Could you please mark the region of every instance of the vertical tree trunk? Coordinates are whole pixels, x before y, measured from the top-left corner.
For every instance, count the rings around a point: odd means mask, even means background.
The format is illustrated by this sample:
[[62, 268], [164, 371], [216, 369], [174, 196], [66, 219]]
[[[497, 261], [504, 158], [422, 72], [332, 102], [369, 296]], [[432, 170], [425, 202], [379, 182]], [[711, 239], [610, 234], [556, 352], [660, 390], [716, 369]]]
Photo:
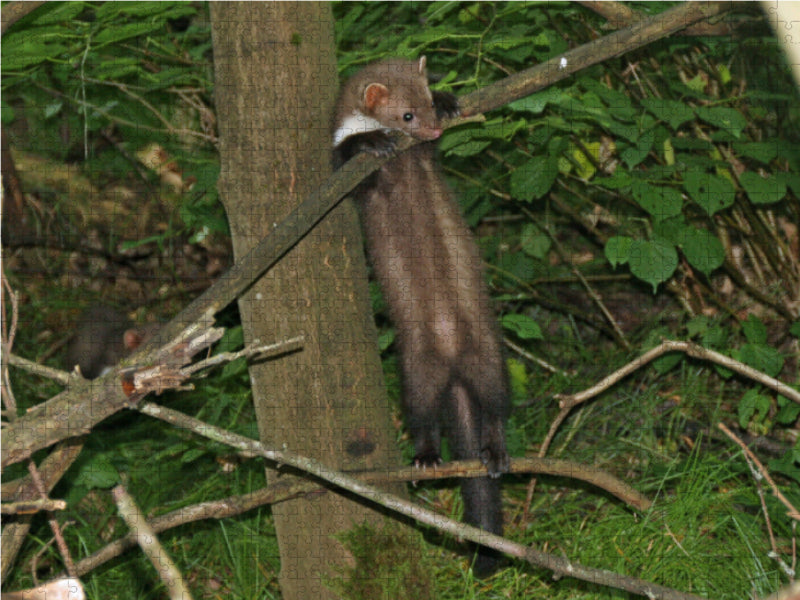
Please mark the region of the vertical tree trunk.
[[[337, 208], [238, 301], [246, 340], [274, 341], [301, 334], [305, 336], [303, 351], [249, 367], [262, 441], [319, 459], [338, 469], [376, 468], [399, 463], [384, 392], [355, 207], [347, 201]], [[330, 174], [330, 116], [337, 89], [332, 16], [328, 3], [213, 3], [211, 8], [215, 69], [215, 101], [219, 125], [221, 164], [219, 188], [229, 218], [236, 258], [241, 256]], [[284, 599], [336, 597], [323, 584], [348, 559], [345, 550], [331, 535], [363, 521], [378, 521], [374, 512], [333, 492], [312, 498], [301, 498], [273, 506], [281, 556], [280, 581]]]

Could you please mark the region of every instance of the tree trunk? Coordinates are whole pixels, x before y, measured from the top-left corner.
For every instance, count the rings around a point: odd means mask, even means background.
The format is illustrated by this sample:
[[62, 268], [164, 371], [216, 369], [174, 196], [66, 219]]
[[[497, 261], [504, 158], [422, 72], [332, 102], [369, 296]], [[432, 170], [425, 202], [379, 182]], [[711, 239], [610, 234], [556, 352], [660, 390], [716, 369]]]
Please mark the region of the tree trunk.
[[[238, 301], [246, 340], [269, 342], [304, 334], [303, 350], [275, 360], [249, 366], [261, 440], [273, 447], [283, 447], [321, 460], [337, 469], [373, 469], [400, 463], [386, 402], [369, 299], [360, 232], [354, 207], [349, 201], [340, 205]], [[337, 89], [332, 16], [329, 4], [319, 3], [211, 3], [215, 72], [215, 101], [219, 126], [221, 165], [219, 188], [229, 218], [235, 255], [238, 259], [330, 174], [330, 117]], [[281, 557], [280, 582], [284, 599], [337, 597], [323, 583], [351, 558], [333, 535], [363, 521], [378, 523], [377, 513], [334, 492], [285, 502], [273, 507]], [[270, 467], [268, 477], [272, 481], [278, 476]]]

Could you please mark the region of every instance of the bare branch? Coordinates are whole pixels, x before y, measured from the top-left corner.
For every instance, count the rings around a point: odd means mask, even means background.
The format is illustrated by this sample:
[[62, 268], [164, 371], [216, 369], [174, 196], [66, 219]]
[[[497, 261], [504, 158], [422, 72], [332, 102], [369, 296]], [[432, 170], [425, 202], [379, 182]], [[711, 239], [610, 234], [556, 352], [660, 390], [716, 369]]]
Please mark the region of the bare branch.
[[112, 495], [117, 505], [118, 512], [133, 533], [140, 547], [158, 573], [161, 580], [168, 592], [171, 600], [191, 600], [192, 596], [181, 574], [169, 555], [164, 549], [157, 537], [133, 499], [121, 485], [117, 485], [112, 490]]

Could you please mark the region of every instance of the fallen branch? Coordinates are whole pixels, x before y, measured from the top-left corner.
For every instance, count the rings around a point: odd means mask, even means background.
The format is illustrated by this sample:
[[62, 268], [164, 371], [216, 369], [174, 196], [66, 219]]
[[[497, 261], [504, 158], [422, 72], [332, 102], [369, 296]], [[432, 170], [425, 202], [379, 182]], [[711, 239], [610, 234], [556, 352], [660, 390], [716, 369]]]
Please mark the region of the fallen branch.
[[[180, 390], [195, 372], [241, 357], [267, 357], [297, 350], [302, 344], [302, 336], [272, 344], [255, 343], [236, 353], [226, 353], [192, 364], [193, 357], [209, 348], [222, 337], [225, 329], [212, 327], [208, 324], [194, 324], [186, 328], [164, 346], [138, 353], [124, 361], [119, 368], [102, 377], [89, 381], [75, 376], [69, 377], [67, 390], [31, 410], [4, 429], [2, 439], [2, 465], [6, 466], [27, 458], [35, 451], [76, 435], [89, 432], [94, 425], [122, 409], [134, 407], [148, 393], [159, 394], [170, 389]], [[11, 362], [26, 362], [13, 356]]]
[[133, 534], [138, 544], [158, 573], [160, 579], [167, 590], [171, 600], [192, 600], [192, 596], [181, 574], [169, 555], [164, 549], [151, 527], [131, 496], [127, 492], [123, 486], [117, 485], [112, 490], [112, 494], [118, 509], [118, 513], [126, 523]]
[[554, 420], [542, 445], [543, 451], [547, 449], [560, 426], [572, 408], [600, 394], [624, 378], [662, 355], [676, 351], [684, 353], [691, 357], [715, 363], [760, 383], [794, 402], [800, 403], [800, 392], [786, 384], [737, 360], [691, 342], [671, 340], [666, 340], [606, 377], [594, 386], [574, 394], [557, 394], [553, 397], [559, 401], [560, 412]]

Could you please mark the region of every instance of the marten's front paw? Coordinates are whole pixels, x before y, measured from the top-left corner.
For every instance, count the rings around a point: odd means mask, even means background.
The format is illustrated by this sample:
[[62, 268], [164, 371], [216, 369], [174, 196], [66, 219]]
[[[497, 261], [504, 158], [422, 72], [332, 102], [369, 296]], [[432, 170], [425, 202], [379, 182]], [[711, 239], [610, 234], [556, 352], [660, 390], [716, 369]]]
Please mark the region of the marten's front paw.
[[442, 464], [442, 460], [438, 453], [434, 452], [425, 452], [427, 453], [417, 454], [413, 459], [413, 465], [417, 468], [434, 467]]
[[357, 138], [357, 147], [359, 152], [366, 152], [379, 157], [387, 157], [393, 155], [397, 146], [397, 142], [393, 137], [382, 131], [373, 131], [352, 137]]
[[456, 96], [447, 92], [433, 91], [433, 101], [436, 111], [438, 119], [449, 118], [459, 117], [460, 111], [458, 104], [458, 100]]
[[397, 144], [396, 140], [383, 131], [372, 131], [348, 136], [335, 148], [334, 152], [336, 159], [335, 164], [336, 168], [353, 157], [357, 154], [364, 152], [380, 157], [386, 157], [391, 156], [395, 152]]
[[499, 478], [501, 474], [509, 472], [510, 468], [510, 459], [504, 448], [491, 448], [487, 447], [482, 450], [480, 454], [480, 458], [482, 462], [486, 467], [490, 478]]

